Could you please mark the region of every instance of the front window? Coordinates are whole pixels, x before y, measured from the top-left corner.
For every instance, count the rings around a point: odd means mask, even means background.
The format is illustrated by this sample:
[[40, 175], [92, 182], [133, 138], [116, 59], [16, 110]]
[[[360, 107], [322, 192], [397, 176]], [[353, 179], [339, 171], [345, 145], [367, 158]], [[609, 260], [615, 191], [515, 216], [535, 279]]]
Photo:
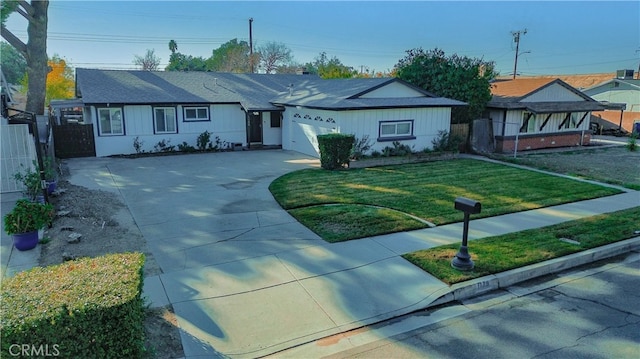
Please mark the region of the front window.
[[532, 113], [528, 112], [524, 112], [523, 114], [522, 121], [522, 125], [520, 128], [519, 132], [522, 133], [527, 133], [536, 132], [536, 115]]
[[124, 125], [122, 113], [122, 108], [98, 108], [100, 132], [99, 130], [101, 136], [106, 135], [124, 135]]
[[565, 124], [565, 129], [572, 129], [576, 128], [577, 124], [580, 120], [584, 114], [585, 113], [577, 113], [573, 112], [575, 113], [571, 113], [570, 118]]
[[176, 133], [176, 123], [175, 108], [171, 107], [159, 107], [154, 109], [154, 133]]
[[409, 120], [402, 121], [386, 121], [380, 122], [379, 129], [380, 138], [401, 138], [412, 137], [413, 133], [413, 121]]
[[184, 121], [209, 121], [209, 107], [184, 107]]
[[270, 124], [271, 128], [280, 128], [281, 126], [282, 115], [279, 113], [272, 113], [271, 115]]

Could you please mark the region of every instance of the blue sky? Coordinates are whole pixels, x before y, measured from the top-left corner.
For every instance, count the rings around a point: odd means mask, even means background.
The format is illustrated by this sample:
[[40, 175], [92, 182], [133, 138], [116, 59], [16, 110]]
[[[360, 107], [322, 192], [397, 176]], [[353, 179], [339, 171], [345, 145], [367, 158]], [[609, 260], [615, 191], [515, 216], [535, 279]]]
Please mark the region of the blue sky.
[[[165, 67], [169, 57], [168, 41], [174, 39], [177, 43], [179, 52], [196, 56], [209, 57], [213, 49], [234, 38], [249, 41], [249, 18], [253, 18], [253, 37], [255, 46], [272, 41], [281, 42], [291, 49], [296, 61], [303, 63], [311, 61], [323, 50], [331, 57], [336, 56], [346, 65], [359, 69], [388, 71], [404, 56], [406, 50], [421, 47], [426, 50], [438, 47], [447, 53], [478, 57], [495, 62], [498, 71], [505, 76], [513, 72], [515, 45], [511, 31], [527, 29], [527, 34], [521, 36], [518, 72], [525, 75], [592, 73], [613, 72], [619, 69], [638, 69], [640, 61], [640, 1], [570, 1], [566, 2], [544, 1], [525, 2], [517, 1], [438, 2], [434, 1], [387, 2], [379, 1], [234, 1], [64, 1], [52, 0], [49, 9], [48, 55], [58, 54], [76, 67], [115, 68], [133, 68], [134, 55], [143, 55], [147, 49], [153, 49]], [[16, 13], [7, 20], [7, 28], [26, 40], [26, 22]]]

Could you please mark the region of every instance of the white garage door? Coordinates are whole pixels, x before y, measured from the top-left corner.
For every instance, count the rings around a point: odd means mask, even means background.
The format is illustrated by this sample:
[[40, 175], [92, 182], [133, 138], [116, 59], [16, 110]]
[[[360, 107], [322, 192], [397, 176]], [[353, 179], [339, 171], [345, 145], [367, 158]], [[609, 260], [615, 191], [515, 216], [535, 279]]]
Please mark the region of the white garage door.
[[291, 149], [302, 153], [308, 155], [316, 157], [320, 157], [318, 146], [317, 135], [335, 132], [333, 127], [327, 127], [316, 124], [312, 124], [293, 121], [292, 126]]

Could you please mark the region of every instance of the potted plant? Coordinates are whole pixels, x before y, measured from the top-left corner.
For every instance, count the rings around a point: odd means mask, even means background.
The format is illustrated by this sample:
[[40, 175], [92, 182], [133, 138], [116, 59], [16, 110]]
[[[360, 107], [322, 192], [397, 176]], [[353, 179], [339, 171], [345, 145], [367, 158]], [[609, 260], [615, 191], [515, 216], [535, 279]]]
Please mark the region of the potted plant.
[[16, 206], [4, 218], [4, 228], [7, 234], [12, 235], [14, 246], [21, 251], [29, 250], [35, 248], [38, 243], [38, 230], [42, 229], [53, 220], [55, 214], [53, 205], [30, 201], [26, 199], [21, 199], [16, 202]]
[[[44, 171], [46, 186], [48, 194], [53, 193], [56, 189], [57, 185], [56, 172], [54, 168], [55, 163], [55, 159], [48, 156], [43, 159]], [[34, 161], [34, 163], [37, 168], [37, 165]]]
[[27, 168], [25, 171], [14, 174], [14, 177], [16, 181], [22, 182], [23, 186], [23, 193], [27, 199], [33, 201], [37, 201], [43, 202], [44, 198], [41, 200], [38, 198], [42, 196], [42, 182], [40, 176], [38, 172], [34, 171], [30, 168]]

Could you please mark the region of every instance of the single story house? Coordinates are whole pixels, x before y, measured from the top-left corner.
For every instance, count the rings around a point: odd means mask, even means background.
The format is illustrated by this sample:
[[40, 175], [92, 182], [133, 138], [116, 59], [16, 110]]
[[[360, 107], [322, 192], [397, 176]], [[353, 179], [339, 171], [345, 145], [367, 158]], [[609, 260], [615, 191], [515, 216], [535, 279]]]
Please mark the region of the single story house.
[[161, 141], [174, 145], [185, 143], [195, 147], [198, 135], [209, 130], [213, 139], [218, 138], [220, 142], [233, 148], [252, 148], [264, 146], [278, 146], [313, 156], [319, 157], [316, 135], [332, 132], [354, 134], [358, 138], [368, 136], [372, 143], [372, 150], [381, 150], [396, 140], [420, 150], [430, 146], [440, 131], [449, 131], [451, 107], [467, 105], [462, 102], [436, 96], [395, 78], [344, 79], [324, 80], [312, 75], [276, 74], [246, 74], [199, 72], [140, 71], [76, 69], [76, 97], [83, 102], [83, 123], [93, 125], [96, 157], [135, 153], [134, 141], [142, 145], [141, 150], [150, 151]]
[[604, 109], [601, 104], [559, 79], [541, 78], [525, 78], [521, 79], [499, 80], [491, 84], [492, 99], [487, 105], [487, 114], [492, 123], [496, 152], [507, 152], [536, 149], [558, 147], [588, 145], [590, 141], [590, 112]]
[[640, 79], [634, 79], [634, 70], [620, 70], [615, 78], [611, 78], [594, 86], [582, 90], [582, 92], [594, 99], [603, 103], [607, 107], [607, 111], [602, 111], [594, 112], [593, 115], [611, 123], [614, 127], [620, 127], [628, 132], [632, 132], [636, 123], [640, 123]]

